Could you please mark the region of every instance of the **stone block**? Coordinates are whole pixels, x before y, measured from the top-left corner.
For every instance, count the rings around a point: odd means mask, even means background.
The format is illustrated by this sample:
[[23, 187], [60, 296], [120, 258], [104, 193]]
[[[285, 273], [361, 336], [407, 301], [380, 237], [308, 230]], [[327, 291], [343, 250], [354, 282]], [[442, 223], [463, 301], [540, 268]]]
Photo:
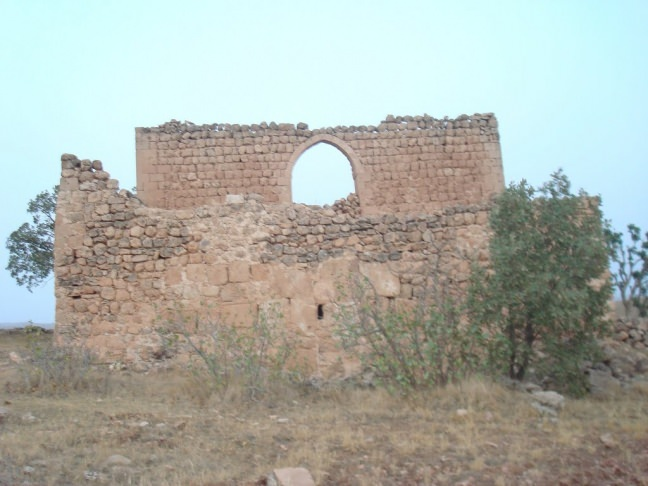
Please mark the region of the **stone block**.
[[167, 285], [172, 286], [180, 284], [183, 280], [183, 270], [179, 267], [173, 267], [168, 269], [167, 268], [165, 281]]
[[238, 194], [227, 194], [225, 200], [226, 204], [243, 204], [245, 201], [244, 195]]
[[248, 327], [252, 325], [258, 317], [258, 308], [256, 304], [248, 303], [234, 303], [232, 304], [226, 304], [218, 307], [218, 315], [217, 317], [221, 323], [234, 326]]
[[384, 297], [396, 297], [400, 295], [400, 283], [399, 278], [394, 275], [386, 265], [378, 263], [364, 262], [360, 262], [359, 270], [362, 275], [367, 278], [369, 282], [375, 290], [377, 295]]
[[210, 265], [205, 265], [206, 270], [207, 274], [207, 280], [210, 284], [217, 285], [225, 285], [228, 281], [228, 267], [225, 265], [215, 264]]
[[207, 282], [207, 269], [204, 265], [200, 264], [187, 264], [185, 269], [186, 275], [187, 280], [192, 282], [201, 283]]
[[286, 268], [284, 272], [275, 271], [272, 275], [271, 290], [274, 296], [286, 298], [304, 298], [307, 296], [312, 296], [312, 278], [308, 275], [306, 271], [295, 268]]
[[247, 299], [246, 298], [247, 293], [246, 293], [244, 284], [236, 283], [228, 283], [223, 285], [220, 292], [220, 298], [222, 302], [240, 302]]
[[318, 315], [318, 305], [312, 302], [308, 302], [300, 300], [291, 300], [289, 308], [290, 308], [290, 313], [292, 324], [303, 331], [308, 330], [314, 332], [318, 326], [319, 322]]
[[267, 484], [270, 486], [315, 486], [315, 483], [310, 473], [307, 469], [300, 467], [295, 468], [287, 468], [275, 469], [270, 476], [268, 476]]
[[229, 282], [236, 283], [248, 282], [250, 278], [250, 264], [245, 261], [238, 261], [230, 264], [228, 272], [228, 278]]
[[267, 281], [270, 277], [270, 265], [266, 264], [251, 264], [250, 267], [250, 276], [252, 281]]
[[102, 289], [100, 294], [102, 299], [109, 300], [114, 300], [116, 295], [116, 292], [114, 288], [110, 287], [106, 287]]

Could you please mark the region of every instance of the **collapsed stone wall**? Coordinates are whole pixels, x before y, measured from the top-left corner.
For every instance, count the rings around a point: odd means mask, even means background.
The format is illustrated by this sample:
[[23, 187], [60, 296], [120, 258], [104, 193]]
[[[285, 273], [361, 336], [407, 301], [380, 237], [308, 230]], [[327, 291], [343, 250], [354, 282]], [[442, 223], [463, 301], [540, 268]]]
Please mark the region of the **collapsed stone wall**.
[[186, 313], [202, 313], [213, 308], [224, 322], [234, 325], [246, 325], [271, 306], [279, 310], [289, 332], [300, 337], [300, 351], [317, 374], [347, 373], [331, 334], [339, 301], [338, 284], [350, 274], [362, 275], [370, 281], [380, 297], [395, 304], [411, 305], [425, 292], [433, 263], [440, 259], [442, 268], [460, 282], [468, 277], [468, 257], [486, 258], [488, 201], [455, 205], [434, 211], [405, 214], [361, 214], [361, 198], [353, 196], [330, 207], [314, 207], [283, 202], [265, 204], [254, 194], [231, 196], [225, 202], [189, 208], [164, 209], [146, 206], [139, 197], [119, 188], [118, 182], [110, 177], [100, 161], [80, 160], [72, 155], [63, 155], [61, 179], [57, 206], [55, 248], [56, 338], [60, 343], [82, 344], [98, 352], [105, 360], [139, 364], [151, 363], [162, 355], [161, 339], [155, 331], [161, 316], [178, 306]]
[[625, 318], [618, 318], [614, 319], [614, 336], [617, 341], [625, 343], [639, 350], [648, 350], [648, 318]]
[[292, 203], [291, 178], [294, 165], [304, 152], [318, 143], [326, 143], [336, 147], [349, 159], [362, 214], [402, 214], [434, 211], [455, 205], [479, 204], [500, 191], [504, 183], [497, 121], [493, 114], [476, 114], [471, 116], [463, 115], [455, 119], [436, 119], [428, 115], [399, 117], [389, 115], [377, 126], [342, 126], [309, 130], [308, 124], [264, 123], [249, 125], [222, 124], [198, 125], [173, 121], [154, 128], [136, 128], [137, 176], [138, 197], [149, 206], [171, 209], [195, 207], [206, 204], [223, 203], [229, 194], [259, 194], [266, 203]]

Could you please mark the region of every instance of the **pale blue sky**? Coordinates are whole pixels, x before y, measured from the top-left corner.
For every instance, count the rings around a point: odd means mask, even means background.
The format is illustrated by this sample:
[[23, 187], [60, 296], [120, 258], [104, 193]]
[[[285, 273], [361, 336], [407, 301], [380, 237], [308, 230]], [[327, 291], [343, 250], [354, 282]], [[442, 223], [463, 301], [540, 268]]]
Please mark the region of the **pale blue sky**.
[[106, 169], [128, 189], [135, 185], [134, 126], [155, 126], [173, 118], [200, 123], [306, 122], [312, 127], [378, 124], [387, 114], [449, 116], [493, 111], [499, 119], [506, 182], [526, 179], [536, 186], [547, 180], [551, 172], [562, 166], [576, 187], [602, 196], [605, 214], [620, 229], [631, 221], [648, 230], [648, 28], [648, 2], [644, 1], [405, 1], [182, 1], [0, 0], [0, 206], [3, 212], [0, 221], [0, 322], [54, 322], [53, 283], [30, 292], [15, 285], [5, 268], [8, 257], [3, 241], [27, 218], [26, 204], [35, 194], [58, 183], [61, 153], [102, 160]]

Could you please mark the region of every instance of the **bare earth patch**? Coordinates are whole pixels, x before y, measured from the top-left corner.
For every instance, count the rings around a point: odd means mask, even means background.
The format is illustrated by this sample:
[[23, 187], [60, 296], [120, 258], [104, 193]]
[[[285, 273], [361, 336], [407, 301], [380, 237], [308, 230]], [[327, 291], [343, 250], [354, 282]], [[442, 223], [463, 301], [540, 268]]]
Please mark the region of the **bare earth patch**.
[[648, 484], [648, 387], [625, 388], [612, 400], [568, 400], [556, 420], [534, 409], [527, 393], [476, 380], [403, 400], [376, 389], [341, 388], [324, 390], [282, 386], [259, 402], [249, 403], [235, 386], [224, 397], [207, 393], [205, 385], [188, 372], [172, 371], [145, 374], [96, 370], [97, 388], [70, 391], [59, 396], [24, 389], [17, 365], [9, 359], [11, 350], [25, 356], [28, 339], [50, 340], [50, 334], [31, 338], [19, 332], [0, 334], [0, 375], [3, 387], [0, 420], [0, 484], [64, 485], [71, 484], [215, 485], [263, 485], [267, 474], [277, 467], [306, 467], [320, 485], [547, 485]]

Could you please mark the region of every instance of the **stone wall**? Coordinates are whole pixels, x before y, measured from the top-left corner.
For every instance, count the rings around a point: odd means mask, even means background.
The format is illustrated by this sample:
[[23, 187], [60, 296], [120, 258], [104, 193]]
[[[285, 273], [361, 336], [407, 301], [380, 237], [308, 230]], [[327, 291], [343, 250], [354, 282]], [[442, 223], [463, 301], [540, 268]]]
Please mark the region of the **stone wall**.
[[[487, 258], [487, 219], [491, 195], [503, 189], [496, 123], [491, 114], [441, 121], [425, 117], [388, 119], [378, 127], [352, 127], [309, 131], [304, 125], [215, 126], [205, 127], [172, 123], [153, 129], [138, 129], [138, 196], [120, 188], [98, 161], [83, 160], [64, 154], [57, 208], [55, 245], [56, 335], [58, 342], [85, 345], [109, 361], [119, 361], [145, 367], [165, 354], [156, 328], [179, 308], [184, 314], [202, 316], [201, 323], [216, 318], [230, 325], [248, 325], [269, 309], [281, 314], [288, 331], [299, 338], [300, 352], [317, 375], [347, 374], [332, 334], [336, 311], [344, 299], [338, 288], [352, 275], [365, 276], [383, 301], [396, 305], [413, 305], [424, 293], [436, 267], [461, 284], [469, 275], [469, 260]], [[358, 193], [325, 207], [291, 204], [289, 174], [295, 161], [306, 148], [323, 141], [342, 148], [352, 165]]]
[[138, 196], [149, 206], [173, 209], [199, 206], [204, 204], [223, 203], [228, 194], [259, 194], [266, 203], [291, 203], [291, 172], [299, 157], [309, 148], [319, 143], [326, 143], [337, 147], [349, 160], [363, 214], [405, 213], [437, 210], [448, 206], [480, 203], [501, 190], [504, 184], [497, 121], [493, 114], [477, 114], [454, 119], [438, 119], [428, 116], [388, 117], [377, 126], [343, 126], [310, 130], [306, 124], [264, 123], [249, 125], [214, 124], [201, 126], [173, 121], [154, 128], [136, 128]]
[[648, 318], [616, 318], [614, 321], [614, 337], [617, 341], [625, 343], [630, 345], [636, 349], [643, 350], [648, 350]]

